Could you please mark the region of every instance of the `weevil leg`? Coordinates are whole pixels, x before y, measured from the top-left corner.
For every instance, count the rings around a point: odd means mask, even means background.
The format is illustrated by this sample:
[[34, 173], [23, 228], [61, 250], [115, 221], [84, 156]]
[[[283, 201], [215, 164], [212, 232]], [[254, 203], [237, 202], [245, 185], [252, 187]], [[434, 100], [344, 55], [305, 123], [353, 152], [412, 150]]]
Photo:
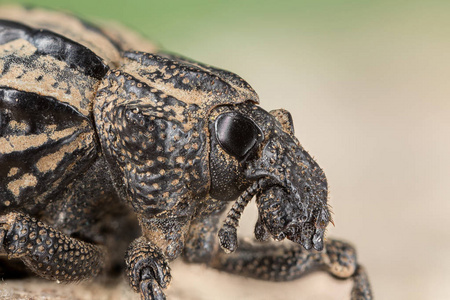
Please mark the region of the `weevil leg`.
[[352, 245], [338, 240], [331, 239], [325, 242], [325, 250], [323, 251], [321, 260], [324, 267], [329, 273], [339, 278], [352, 278], [354, 283], [351, 294], [351, 300], [368, 300], [373, 299], [370, 283], [367, 275], [363, 267], [357, 263], [356, 251]]
[[353, 276], [354, 283], [351, 294], [352, 298], [350, 299], [359, 300], [373, 299], [372, 293], [368, 277], [364, 269], [364, 267], [360, 266], [359, 265]]
[[186, 240], [183, 255], [184, 260], [191, 263], [204, 263], [209, 264], [209, 263], [219, 249], [217, 233], [220, 223], [220, 214], [216, 214], [206, 218], [192, 221], [189, 230], [189, 238]]
[[5, 215], [0, 215], [0, 239], [1, 243], [0, 250], [7, 255], [9, 259], [16, 258], [22, 260], [29, 269], [43, 278], [65, 282], [74, 281], [79, 281], [97, 275], [104, 265], [105, 252], [103, 248], [72, 238], [37, 220], [21, 213], [10, 213]]
[[127, 269], [127, 274], [131, 287], [141, 295], [141, 299], [146, 300], [165, 300], [166, 298], [162, 290], [168, 287], [171, 280], [170, 270], [168, 261], [159, 249], [148, 241], [143, 236], [131, 243], [126, 253], [125, 258]]
[[325, 248], [322, 252], [312, 251], [306, 251], [299, 245], [291, 243], [287, 244], [256, 244], [244, 241], [240, 241], [238, 249], [233, 254], [227, 254], [223, 252], [217, 252], [214, 258], [210, 262], [210, 266], [228, 272], [253, 278], [274, 281], [287, 281], [296, 279], [313, 270], [325, 270], [334, 276], [341, 278], [352, 278], [354, 282], [351, 297], [352, 300], [366, 300], [373, 299], [369, 282], [363, 268], [357, 264], [355, 249], [350, 244], [336, 240], [331, 239], [325, 242]]
[[334, 276], [340, 278], [352, 278], [354, 282], [351, 295], [351, 300], [368, 300], [373, 299], [369, 281], [363, 267], [357, 265], [356, 253], [353, 247], [347, 243], [332, 239], [326, 240], [323, 252], [307, 251], [299, 245], [290, 242], [282, 244], [276, 243], [256, 243], [240, 240], [239, 245], [234, 253], [228, 254], [220, 249], [217, 237], [219, 214], [191, 223], [189, 238], [185, 243], [184, 258], [187, 262], [204, 263], [214, 268], [231, 273], [263, 280], [278, 281], [287, 281], [296, 279], [314, 270], [325, 270]]

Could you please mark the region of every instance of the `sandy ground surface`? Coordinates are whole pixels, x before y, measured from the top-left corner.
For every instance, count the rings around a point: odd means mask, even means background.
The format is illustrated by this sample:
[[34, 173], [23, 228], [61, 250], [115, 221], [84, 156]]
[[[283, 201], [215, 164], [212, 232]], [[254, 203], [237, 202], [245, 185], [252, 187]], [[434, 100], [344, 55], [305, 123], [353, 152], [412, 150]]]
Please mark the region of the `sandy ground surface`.
[[[334, 279], [324, 273], [314, 273], [294, 282], [280, 283], [264, 282], [230, 275], [198, 265], [188, 265], [177, 261], [173, 266], [173, 281], [167, 292], [168, 299], [175, 300], [206, 300], [215, 299], [219, 300], [240, 299], [244, 300], [257, 299], [265, 300], [274, 299], [284, 299], [288, 300], [301, 299], [309, 300], [316, 299], [332, 300], [337, 299], [348, 300], [352, 282], [346, 280], [342, 281]], [[60, 284], [38, 279], [30, 279], [28, 280], [11, 280], [0, 283], [0, 300], [135, 300], [139, 300], [138, 295], [132, 291], [125, 280], [108, 284], [100, 283], [96, 281], [77, 284]]]
[[[176, 263], [173, 267], [173, 281], [167, 292], [168, 299], [175, 300], [219, 300], [240, 299], [244, 300], [257, 299], [265, 300], [274, 299], [284, 299], [288, 300], [301, 299], [309, 300], [318, 299], [330, 300], [339, 299], [345, 300], [350, 298], [351, 281], [338, 281], [325, 274], [314, 273], [300, 280], [287, 283], [275, 283], [265, 282], [229, 275], [197, 265], [187, 265], [183, 263]], [[0, 300], [7, 300], [140, 300], [139, 296], [131, 290], [127, 283], [123, 280], [112, 284], [106, 285], [97, 281], [78, 284], [60, 284], [38, 279], [31, 279], [27, 280], [13, 280], [0, 283]]]
[[[448, 7], [444, 2], [424, 3], [374, 10], [368, 9], [354, 16], [351, 11], [338, 11], [327, 26], [305, 26], [302, 22], [290, 24], [253, 20], [256, 25], [243, 26], [235, 30], [227, 28], [175, 40], [162, 41], [168, 48], [205, 62], [232, 70], [241, 75], [258, 91], [263, 106], [269, 109], [282, 107], [291, 111], [295, 120], [296, 134], [306, 149], [315, 156], [327, 175], [330, 185], [330, 198], [336, 226], [329, 229], [329, 235], [346, 239], [356, 245], [361, 262], [367, 267], [377, 299], [428, 299], [441, 300], [450, 299], [450, 234], [448, 227], [450, 180], [450, 84], [450, 51]], [[168, 294], [174, 299], [348, 299], [349, 283], [337, 281], [324, 274], [316, 273], [291, 283], [273, 284], [230, 276], [196, 266], [177, 264], [174, 268], [174, 282]], [[38, 299], [67, 299], [66, 290], [69, 286], [37, 282], [36, 287], [55, 291], [59, 297]], [[21, 283], [7, 282], [1, 284], [0, 293], [22, 293]], [[117, 298], [128, 289], [119, 285], [102, 291]], [[254, 220], [251, 215], [244, 222], [241, 234], [250, 234]], [[352, 18], [345, 26], [338, 22], [347, 17]], [[85, 292], [90, 289], [80, 285]], [[79, 293], [79, 287], [71, 290]]]

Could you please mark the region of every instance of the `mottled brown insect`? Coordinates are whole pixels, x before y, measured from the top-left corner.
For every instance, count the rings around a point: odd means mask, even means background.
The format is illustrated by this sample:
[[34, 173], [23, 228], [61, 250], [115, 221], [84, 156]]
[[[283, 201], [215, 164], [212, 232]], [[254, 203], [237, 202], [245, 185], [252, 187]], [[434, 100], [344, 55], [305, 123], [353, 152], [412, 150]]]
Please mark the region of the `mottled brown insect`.
[[[235, 74], [160, 51], [131, 32], [122, 29], [98, 28], [70, 15], [37, 9], [16, 8], [1, 9], [0, 33], [0, 214], [0, 267], [6, 277], [12, 273], [11, 261], [20, 260], [33, 272], [47, 279], [70, 282], [93, 277], [101, 271], [110, 272], [122, 263], [125, 252], [125, 267], [131, 286], [145, 299], [165, 299], [163, 291], [171, 281], [169, 262], [181, 256], [188, 262], [204, 263], [217, 269], [261, 279], [281, 281], [294, 279], [313, 269], [324, 269], [338, 277], [355, 279], [351, 299], [372, 299], [369, 283], [351, 245], [323, 237], [331, 218], [327, 202], [327, 182], [324, 173], [296, 139], [290, 114], [283, 109], [267, 112], [258, 106], [258, 96], [248, 83]], [[290, 239], [293, 243], [280, 245], [237, 242], [236, 229], [243, 208], [255, 196], [260, 216], [254, 230], [258, 241]], [[221, 227], [218, 221], [231, 200], [235, 202]]]

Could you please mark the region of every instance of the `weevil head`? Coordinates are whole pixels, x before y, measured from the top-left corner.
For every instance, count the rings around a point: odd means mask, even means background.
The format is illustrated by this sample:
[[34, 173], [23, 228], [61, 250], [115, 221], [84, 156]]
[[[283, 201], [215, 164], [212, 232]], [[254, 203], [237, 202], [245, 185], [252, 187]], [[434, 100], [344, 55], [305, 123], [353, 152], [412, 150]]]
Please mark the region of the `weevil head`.
[[259, 181], [256, 196], [259, 214], [259, 219], [255, 229], [257, 239], [263, 239], [269, 235], [278, 241], [287, 238], [302, 245], [307, 249], [314, 248], [318, 250], [322, 250], [325, 229], [330, 220], [330, 214], [327, 202], [327, 182], [324, 172], [307, 152], [303, 148], [295, 137], [291, 115], [286, 110], [276, 110], [269, 113], [253, 103], [244, 103], [236, 105], [222, 106], [215, 109], [210, 120], [211, 144], [210, 162], [211, 168], [211, 187], [210, 192], [213, 197], [225, 200], [232, 200], [248, 189], [251, 183]]

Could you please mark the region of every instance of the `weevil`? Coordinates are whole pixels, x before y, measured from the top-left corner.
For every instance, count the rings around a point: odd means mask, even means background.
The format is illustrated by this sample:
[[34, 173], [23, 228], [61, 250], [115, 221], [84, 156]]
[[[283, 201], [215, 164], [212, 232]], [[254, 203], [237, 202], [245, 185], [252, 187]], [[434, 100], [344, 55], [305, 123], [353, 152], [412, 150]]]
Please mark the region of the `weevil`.
[[[351, 299], [372, 299], [369, 282], [363, 268], [357, 262], [354, 249], [349, 243], [323, 237], [330, 221], [326, 175], [294, 136], [293, 120], [288, 111], [281, 109], [268, 112], [259, 106], [258, 96], [249, 84], [236, 74], [161, 51], [129, 30], [109, 27], [99, 28], [72, 15], [35, 8], [13, 8], [1, 9], [0, 36], [0, 238], [1, 267], [14, 260], [22, 261], [29, 270], [46, 279], [68, 282], [91, 278], [102, 272], [111, 272], [125, 257], [124, 269], [131, 286], [144, 299], [165, 299], [164, 291], [171, 281], [169, 262], [181, 256], [186, 262], [202, 263], [220, 270], [266, 280], [282, 281], [296, 279], [312, 269], [323, 269], [339, 278], [354, 278]], [[236, 228], [244, 208], [254, 196], [258, 210], [258, 220], [255, 226], [256, 243], [238, 240]], [[268, 239], [292, 241], [279, 245], [264, 243]], [[4, 277], [11, 270], [3, 267]], [[219, 217], [228, 211], [224, 222]]]

